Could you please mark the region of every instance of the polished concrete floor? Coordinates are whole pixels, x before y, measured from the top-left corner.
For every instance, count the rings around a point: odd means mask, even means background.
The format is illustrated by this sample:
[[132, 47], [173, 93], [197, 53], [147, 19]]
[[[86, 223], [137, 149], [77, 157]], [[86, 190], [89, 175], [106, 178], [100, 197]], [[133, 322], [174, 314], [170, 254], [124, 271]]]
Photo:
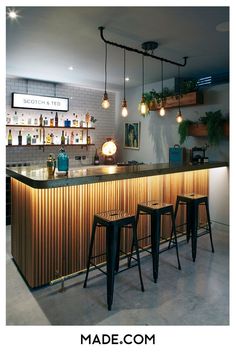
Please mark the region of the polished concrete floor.
[[198, 250], [196, 262], [191, 261], [191, 244], [181, 243], [179, 247], [182, 270], [177, 269], [175, 250], [172, 249], [160, 255], [159, 279], [155, 285], [152, 280], [152, 269], [151, 256], [143, 253], [141, 261], [145, 292], [140, 291], [137, 266], [117, 275], [115, 281], [114, 301], [112, 311], [108, 311], [106, 305], [106, 280], [102, 273], [95, 271], [91, 272], [87, 288], [83, 288], [84, 274], [65, 282], [66, 289], [63, 293], [59, 292], [60, 285], [48, 286], [33, 291], [29, 289], [20, 275], [10, 255], [10, 227], [7, 227], [7, 253], [6, 274], [7, 278], [6, 291], [6, 325], [229, 325], [229, 236], [227, 228], [223, 229], [213, 225], [215, 253], [211, 254], [208, 234], [198, 239]]

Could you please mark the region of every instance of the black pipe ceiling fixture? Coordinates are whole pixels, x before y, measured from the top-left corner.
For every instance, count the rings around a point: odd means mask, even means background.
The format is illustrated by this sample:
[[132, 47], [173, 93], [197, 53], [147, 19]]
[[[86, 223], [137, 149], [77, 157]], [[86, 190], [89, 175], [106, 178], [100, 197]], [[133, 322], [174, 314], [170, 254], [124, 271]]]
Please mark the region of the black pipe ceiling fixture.
[[[146, 56], [151, 57], [157, 60], [169, 63], [173, 65], [184, 67], [186, 65], [188, 57], [186, 56], [183, 57], [184, 61], [183, 63], [179, 63], [168, 59], [156, 56], [154, 54], [150, 53], [148, 53], [148, 49], [145, 48], [145, 51], [143, 51], [114, 42], [110, 41], [105, 39], [103, 34], [105, 27], [101, 26], [97, 28], [100, 32], [100, 36], [103, 41], [108, 44], [114, 46], [124, 49], [127, 51], [133, 52]], [[144, 42], [147, 43], [155, 43], [153, 42]], [[157, 47], [153, 49], [155, 49], [158, 47], [156, 46]]]
[[[153, 54], [153, 51], [158, 47], [158, 43], [153, 41], [145, 42], [142, 45], [142, 49], [144, 49], [144, 51], [143, 51], [114, 42], [105, 39], [104, 36], [104, 31], [105, 27], [101, 26], [97, 28], [100, 32], [100, 36], [101, 38], [104, 42], [107, 47], [107, 44], [123, 49], [125, 54], [125, 51], [128, 51], [143, 55], [142, 56], [142, 57], [143, 77], [144, 75], [144, 56], [153, 58], [154, 59], [161, 61], [162, 69], [162, 107], [164, 110], [163, 103], [163, 62], [164, 62], [177, 66], [178, 68], [183, 67], [186, 65], [188, 57], [187, 56], [183, 57], [184, 62], [183, 63], [175, 62], [175, 61], [160, 57]], [[142, 95], [141, 106], [145, 104], [144, 92], [142, 92]], [[105, 95], [105, 93], [107, 97], [106, 88], [106, 81], [105, 84], [105, 92], [104, 96], [106, 99]], [[144, 76], [143, 78], [143, 82], [142, 89], [144, 90]], [[127, 103], [125, 100], [126, 107], [127, 109]], [[179, 110], [180, 112], [180, 108], [179, 106]], [[140, 113], [144, 115], [142, 112]], [[160, 114], [163, 115], [165, 114]]]

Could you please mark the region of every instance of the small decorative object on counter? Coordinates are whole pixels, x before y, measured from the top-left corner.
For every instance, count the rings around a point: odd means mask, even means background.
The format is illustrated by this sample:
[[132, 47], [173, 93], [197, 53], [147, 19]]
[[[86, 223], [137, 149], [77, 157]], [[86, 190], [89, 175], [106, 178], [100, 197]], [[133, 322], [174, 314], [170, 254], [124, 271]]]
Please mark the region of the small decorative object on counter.
[[67, 174], [69, 169], [69, 158], [65, 151], [64, 147], [62, 147], [59, 152], [57, 160], [57, 170], [58, 168], [59, 173], [63, 173]]
[[31, 136], [29, 133], [26, 138], [27, 145], [31, 145]]
[[196, 147], [196, 146], [191, 149], [191, 156], [190, 161], [191, 159], [192, 164], [200, 164], [206, 162], [208, 162], [208, 157], [205, 156], [206, 151], [209, 145], [208, 146], [207, 144], [202, 147]]
[[11, 129], [9, 129], [8, 136], [8, 145], [12, 145], [12, 136]]
[[100, 163], [98, 153], [97, 152], [97, 148], [95, 153], [94, 160], [94, 165], [99, 165]]
[[186, 155], [186, 149], [181, 147], [180, 146], [179, 144], [175, 144], [174, 147], [169, 147], [169, 163], [183, 163], [185, 161]]
[[54, 154], [52, 154], [50, 153], [47, 160], [47, 166], [48, 174], [50, 175], [54, 175], [56, 164], [56, 162]]
[[22, 138], [21, 131], [19, 131], [18, 138], [18, 145], [22, 145]]

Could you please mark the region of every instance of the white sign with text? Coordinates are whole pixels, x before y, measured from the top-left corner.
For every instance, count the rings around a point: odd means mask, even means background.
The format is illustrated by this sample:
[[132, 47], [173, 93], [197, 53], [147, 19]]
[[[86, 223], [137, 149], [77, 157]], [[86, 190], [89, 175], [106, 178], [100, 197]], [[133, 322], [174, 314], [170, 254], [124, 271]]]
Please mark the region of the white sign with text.
[[64, 111], [68, 111], [69, 109], [69, 99], [67, 98], [62, 98], [46, 96], [34, 95], [28, 94], [12, 93], [12, 107], [15, 108], [36, 109], [45, 110]]

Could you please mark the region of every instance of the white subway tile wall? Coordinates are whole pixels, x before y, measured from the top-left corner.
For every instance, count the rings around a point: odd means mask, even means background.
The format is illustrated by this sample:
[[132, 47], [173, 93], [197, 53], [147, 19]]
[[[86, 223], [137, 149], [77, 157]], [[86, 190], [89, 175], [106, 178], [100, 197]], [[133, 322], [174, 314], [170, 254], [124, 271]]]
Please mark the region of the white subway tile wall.
[[[85, 120], [85, 115], [88, 111], [98, 121], [94, 124], [95, 130], [88, 131], [95, 146], [88, 147], [70, 146], [65, 147], [70, 159], [70, 166], [76, 166], [82, 163], [87, 164], [91, 164], [95, 153], [96, 148], [100, 153], [102, 143], [109, 137], [114, 138], [115, 132], [115, 93], [108, 92], [109, 96], [110, 106], [109, 110], [104, 110], [101, 106], [103, 92], [98, 90], [78, 87], [73, 85], [59, 84], [30, 80], [19, 78], [7, 78], [6, 83], [6, 116], [12, 117], [16, 110], [18, 117], [24, 115], [25, 118], [31, 117], [32, 121], [37, 118], [42, 114], [43, 118], [51, 116], [51, 112], [47, 111], [41, 111], [24, 109], [17, 109], [11, 108], [11, 92], [35, 94], [49, 96], [55, 96], [69, 98], [69, 112], [58, 112], [59, 120], [68, 118], [69, 120], [73, 120], [73, 113], [77, 114], [79, 120]], [[6, 147], [6, 161], [8, 164], [18, 162], [45, 163], [50, 152], [57, 155], [60, 146], [45, 146], [44, 148], [37, 146], [23, 146], [19, 147]], [[13, 138], [18, 135], [19, 128], [12, 128]], [[75, 160], [76, 155], [86, 157], [82, 162]], [[55, 117], [55, 112], [53, 112], [53, 117]], [[6, 132], [8, 133], [8, 128]]]

